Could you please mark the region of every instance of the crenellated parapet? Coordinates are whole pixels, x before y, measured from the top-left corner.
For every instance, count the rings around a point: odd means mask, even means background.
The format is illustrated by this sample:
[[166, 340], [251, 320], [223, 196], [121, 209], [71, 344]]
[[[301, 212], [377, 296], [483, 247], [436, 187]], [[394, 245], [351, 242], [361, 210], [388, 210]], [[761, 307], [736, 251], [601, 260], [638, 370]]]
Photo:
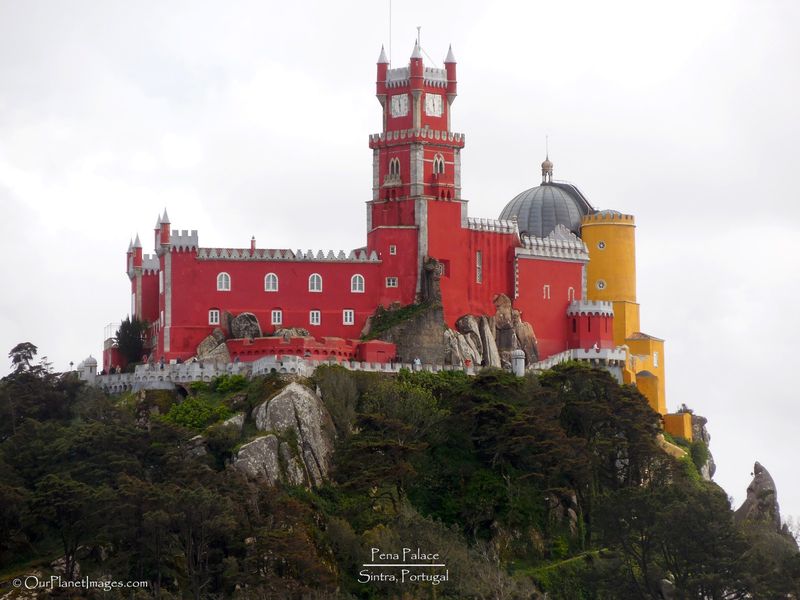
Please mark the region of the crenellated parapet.
[[471, 230], [510, 234], [514, 234], [519, 235], [516, 221], [512, 220], [505, 220], [485, 218], [479, 218], [467, 217], [467, 228]]
[[144, 254], [142, 261], [142, 270], [143, 274], [148, 275], [156, 274], [160, 269], [160, 262], [158, 256], [155, 254], [152, 255], [148, 254]]
[[567, 309], [567, 316], [601, 316], [614, 317], [613, 303], [609, 301], [593, 300], [578, 300], [570, 303]]
[[393, 130], [382, 133], [371, 134], [369, 137], [369, 145], [372, 149], [385, 147], [395, 142], [407, 143], [410, 142], [433, 142], [440, 141], [447, 142], [456, 146], [463, 148], [465, 144], [465, 134], [441, 130], [436, 130], [426, 127], [410, 129]]
[[582, 240], [576, 236], [562, 224], [558, 224], [554, 230], [544, 238], [522, 235], [521, 240], [522, 247], [515, 248], [516, 257], [538, 257], [585, 261], [589, 259], [588, 249]]
[[197, 230], [193, 230], [189, 231], [185, 230], [172, 230], [170, 237], [170, 244], [173, 250], [182, 251], [190, 251], [198, 249], [199, 245], [198, 240], [198, 234]]
[[198, 260], [218, 260], [241, 261], [296, 261], [319, 262], [348, 262], [359, 263], [372, 262], [376, 263], [381, 262], [377, 252], [373, 251], [369, 253], [364, 249], [353, 250], [346, 254], [341, 250], [337, 252], [330, 250], [326, 252], [321, 250], [316, 251], [310, 250], [305, 251], [299, 250], [295, 251], [279, 249], [257, 249], [215, 248], [198, 248], [197, 255]]
[[635, 219], [633, 215], [626, 214], [613, 210], [602, 210], [583, 216], [582, 219], [582, 224], [590, 224], [616, 222], [627, 225], [635, 225]]

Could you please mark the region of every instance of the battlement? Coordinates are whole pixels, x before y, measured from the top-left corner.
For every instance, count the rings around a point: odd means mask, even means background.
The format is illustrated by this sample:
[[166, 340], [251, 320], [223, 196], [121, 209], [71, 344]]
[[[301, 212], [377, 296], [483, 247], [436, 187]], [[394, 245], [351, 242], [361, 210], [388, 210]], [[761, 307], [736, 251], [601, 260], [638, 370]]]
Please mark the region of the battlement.
[[261, 261], [297, 261], [330, 262], [381, 262], [375, 250], [368, 254], [364, 249], [353, 250], [347, 254], [341, 250], [336, 253], [332, 250], [325, 252], [321, 250], [316, 252], [309, 250], [305, 252], [301, 250], [296, 251], [277, 249], [259, 249], [253, 250], [249, 249], [221, 248], [198, 248], [197, 258], [201, 260]]
[[401, 68], [388, 69], [386, 72], [386, 83], [387, 87], [392, 88], [400, 87], [409, 83], [410, 75], [409, 67], [399, 67]]
[[447, 85], [447, 73], [445, 69], [434, 68], [430, 67], [424, 67], [424, 83], [432, 86], [445, 88]]
[[142, 269], [144, 274], [153, 274], [157, 273], [160, 269], [160, 262], [158, 256], [154, 254], [153, 255], [145, 254], [142, 259]]
[[369, 142], [370, 148], [380, 147], [390, 142], [397, 141], [440, 141], [453, 143], [463, 148], [465, 141], [465, 135], [460, 133], [436, 130], [426, 127], [419, 129], [414, 129], [396, 130], [373, 134], [369, 135]]
[[613, 210], [603, 210], [598, 212], [586, 215], [582, 219], [582, 224], [586, 224], [612, 222], [616, 222], [627, 225], [635, 225], [635, 220], [633, 215], [624, 214]]
[[484, 231], [511, 234], [518, 234], [517, 224], [515, 220], [505, 220], [482, 218], [467, 217], [467, 226], [469, 230]]
[[188, 251], [195, 250], [199, 247], [198, 238], [198, 234], [197, 230], [191, 230], [191, 232], [184, 230], [172, 230], [170, 237], [170, 243], [173, 249], [180, 251]]
[[525, 235], [521, 237], [522, 246], [515, 249], [516, 256], [521, 257], [530, 256], [534, 257], [557, 258], [573, 260], [588, 261], [589, 257], [588, 250], [584, 242], [567, 229], [563, 224], [559, 224], [547, 237], [542, 238]]
[[567, 316], [601, 316], [614, 317], [613, 307], [613, 303], [609, 301], [591, 300], [581, 300], [571, 302], [567, 309]]

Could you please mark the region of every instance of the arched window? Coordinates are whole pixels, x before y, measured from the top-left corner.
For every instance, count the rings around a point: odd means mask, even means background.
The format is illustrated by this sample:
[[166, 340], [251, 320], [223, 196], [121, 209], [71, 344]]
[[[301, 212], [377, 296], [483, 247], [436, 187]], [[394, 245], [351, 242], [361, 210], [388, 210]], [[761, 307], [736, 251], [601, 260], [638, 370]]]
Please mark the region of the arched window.
[[274, 273], [269, 273], [265, 276], [264, 285], [264, 290], [268, 292], [277, 292], [279, 288], [279, 283], [278, 276]]
[[231, 279], [229, 274], [225, 272], [220, 272], [217, 277], [217, 291], [230, 291], [231, 287]]
[[392, 158], [389, 163], [389, 174], [395, 176], [400, 176], [400, 162], [398, 158]]
[[434, 156], [433, 163], [433, 174], [443, 174], [445, 170], [445, 162], [443, 156], [438, 154]]
[[322, 278], [320, 274], [314, 273], [309, 278], [309, 288], [308, 288], [310, 292], [322, 292]]
[[359, 274], [356, 274], [351, 277], [351, 292], [356, 293], [363, 293], [365, 290], [365, 281], [363, 276]]
[[568, 290], [568, 301], [574, 301], [575, 299], [575, 291], [573, 287], [569, 287]]

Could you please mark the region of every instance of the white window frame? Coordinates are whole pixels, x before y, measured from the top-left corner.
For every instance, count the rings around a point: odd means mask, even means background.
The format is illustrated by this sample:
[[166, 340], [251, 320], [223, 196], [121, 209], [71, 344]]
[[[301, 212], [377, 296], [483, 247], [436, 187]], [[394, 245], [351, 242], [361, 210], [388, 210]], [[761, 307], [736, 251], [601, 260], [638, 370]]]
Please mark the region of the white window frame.
[[309, 310], [309, 324], [312, 325], [319, 326], [321, 323], [321, 310]]
[[483, 275], [483, 268], [482, 251], [476, 251], [476, 283], [482, 284], [483, 280], [482, 273]]
[[444, 157], [440, 154], [435, 154], [433, 161], [433, 174], [444, 174], [445, 170], [445, 164]]
[[400, 163], [399, 158], [396, 157], [389, 160], [389, 174], [395, 176], [400, 176]]
[[351, 278], [351, 293], [365, 293], [365, 280], [362, 274], [354, 274]]
[[217, 276], [217, 291], [231, 291], [231, 279], [230, 275], [226, 272], [220, 272]]
[[389, 246], [389, 254], [392, 255], [397, 255], [397, 246], [393, 244], [392, 244], [390, 245]]
[[220, 325], [220, 309], [210, 309], [208, 312], [208, 325]]
[[574, 287], [569, 287], [568, 290], [568, 301], [574, 301], [575, 299], [575, 291]]
[[279, 279], [276, 273], [270, 272], [265, 275], [264, 282], [264, 292], [279, 292]]
[[543, 289], [543, 299], [548, 300], [550, 299], [550, 292], [551, 292], [549, 284], [544, 284]]
[[[308, 284], [308, 288], [309, 292], [320, 293], [323, 291], [323, 283], [322, 276], [318, 273], [312, 273], [309, 277]], [[318, 281], [318, 286], [316, 285]]]
[[388, 276], [385, 280], [385, 284], [387, 288], [398, 288], [399, 286], [399, 281], [397, 277], [395, 276]]
[[271, 309], [271, 325], [283, 325], [282, 318], [282, 309]]
[[344, 325], [353, 325], [354, 323], [355, 312], [354, 309], [344, 309], [342, 315], [342, 321]]

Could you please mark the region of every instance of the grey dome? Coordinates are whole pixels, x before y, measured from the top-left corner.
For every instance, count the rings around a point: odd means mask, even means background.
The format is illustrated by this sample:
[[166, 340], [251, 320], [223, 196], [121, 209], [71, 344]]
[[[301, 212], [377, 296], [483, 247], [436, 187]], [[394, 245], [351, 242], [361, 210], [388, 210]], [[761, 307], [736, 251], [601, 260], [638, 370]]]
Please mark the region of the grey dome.
[[530, 236], [545, 237], [551, 233], [558, 224], [562, 224], [575, 234], [580, 235], [581, 220], [583, 216], [595, 212], [583, 195], [576, 187], [570, 184], [549, 182], [522, 192], [509, 202], [498, 217], [502, 220], [516, 219], [519, 231]]

